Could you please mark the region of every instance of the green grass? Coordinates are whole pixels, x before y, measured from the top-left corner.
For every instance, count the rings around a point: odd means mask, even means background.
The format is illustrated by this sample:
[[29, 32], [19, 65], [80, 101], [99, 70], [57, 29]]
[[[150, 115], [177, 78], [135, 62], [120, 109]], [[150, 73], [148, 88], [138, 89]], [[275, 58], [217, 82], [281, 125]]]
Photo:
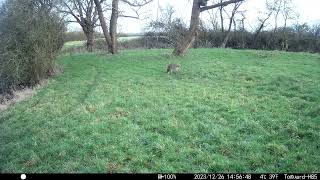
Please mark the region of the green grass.
[[[53, 79], [48, 86], [42, 89], [33, 97], [0, 114], [0, 172], [7, 172], [129, 172], [320, 172], [320, 56], [313, 54], [221, 49], [197, 49], [190, 51], [186, 57], [176, 58], [168, 56], [172, 50], [142, 50], [124, 51], [117, 55], [80, 54], [61, 57], [59, 61], [64, 65], [64, 74]], [[166, 65], [173, 62], [181, 64], [183, 69], [180, 74], [170, 76], [165, 73]]]

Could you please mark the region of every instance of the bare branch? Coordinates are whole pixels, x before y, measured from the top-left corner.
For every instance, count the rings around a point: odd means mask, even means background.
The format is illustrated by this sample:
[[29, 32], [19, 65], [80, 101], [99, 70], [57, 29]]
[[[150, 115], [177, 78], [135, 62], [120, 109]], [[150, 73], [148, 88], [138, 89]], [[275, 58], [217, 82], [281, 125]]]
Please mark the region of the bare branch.
[[129, 1], [131, 0], [120, 0], [123, 2], [131, 6], [136, 7], [141, 7], [146, 5], [152, 2], [154, 0], [140, 0], [142, 1], [135, 0], [132, 2]]
[[123, 15], [119, 15], [119, 17], [126, 18], [139, 19], [141, 18], [138, 16], [137, 16]]
[[220, 7], [226, 6], [230, 4], [240, 2], [245, 0], [228, 0], [230, 1], [221, 2], [210, 6], [206, 6], [201, 8], [200, 9], [201, 12], [211, 9], [215, 8]]

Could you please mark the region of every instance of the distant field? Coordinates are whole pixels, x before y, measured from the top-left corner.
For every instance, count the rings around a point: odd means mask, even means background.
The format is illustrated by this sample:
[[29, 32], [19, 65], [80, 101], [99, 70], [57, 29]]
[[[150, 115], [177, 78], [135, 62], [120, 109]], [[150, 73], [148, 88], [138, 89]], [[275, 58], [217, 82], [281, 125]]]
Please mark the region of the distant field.
[[64, 45], [64, 49], [65, 48], [77, 47], [84, 46], [86, 41], [68, 41], [70, 42], [66, 42]]
[[120, 37], [117, 39], [121, 42], [127, 41], [140, 38], [143, 36], [131, 36], [129, 37]]
[[[171, 50], [141, 50], [123, 51], [118, 55], [78, 54], [62, 56], [58, 60], [64, 67], [64, 74], [53, 79], [48, 86], [38, 91], [36, 95], [0, 114], [0, 172], [79, 172], [83, 173], [110, 172], [262, 172], [320, 172], [320, 55], [304, 53], [269, 52], [265, 51], [218, 49], [193, 49], [183, 58], [170, 57]], [[165, 73], [166, 65], [173, 62], [181, 64], [182, 70], [180, 74], [170, 75]]]
[[[84, 46], [86, 42], [87, 41], [68, 41], [70, 42], [66, 42], [64, 45], [64, 47], [65, 49], [73, 47], [77, 47]], [[128, 41], [142, 37], [140, 36], [131, 36], [129, 37], [119, 37], [118, 40], [119, 41], [121, 42]], [[102, 39], [104, 38], [100, 38], [98, 39]], [[97, 38], [96, 40], [98, 40]]]

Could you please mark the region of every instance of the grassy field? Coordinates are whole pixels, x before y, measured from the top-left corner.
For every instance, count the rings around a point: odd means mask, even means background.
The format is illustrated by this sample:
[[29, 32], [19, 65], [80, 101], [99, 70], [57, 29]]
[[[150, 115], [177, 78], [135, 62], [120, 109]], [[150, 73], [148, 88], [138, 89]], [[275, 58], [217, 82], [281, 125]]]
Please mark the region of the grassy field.
[[86, 41], [68, 41], [70, 42], [66, 42], [64, 45], [63, 49], [65, 49], [77, 47], [85, 46]]
[[[306, 53], [294, 53], [221, 49], [194, 49], [184, 58], [169, 57], [171, 50], [141, 50], [123, 51], [120, 55], [78, 54], [61, 56], [59, 62], [64, 65], [64, 74], [52, 79], [48, 86], [41, 89], [36, 95], [0, 114], [0, 172], [7, 172], [136, 172], [320, 172], [320, 56]], [[165, 73], [166, 65], [171, 62], [182, 64], [181, 74], [169, 75]]]

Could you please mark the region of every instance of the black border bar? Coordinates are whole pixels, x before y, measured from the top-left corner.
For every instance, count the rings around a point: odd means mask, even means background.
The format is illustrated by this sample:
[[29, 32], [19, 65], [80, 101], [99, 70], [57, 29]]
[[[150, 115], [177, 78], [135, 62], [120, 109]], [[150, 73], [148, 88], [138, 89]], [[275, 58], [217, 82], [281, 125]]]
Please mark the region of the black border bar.
[[253, 179], [268, 180], [276, 180], [280, 179], [297, 180], [295, 179], [304, 180], [319, 180], [319, 173], [258, 173], [205, 173], [163, 173], [141, 174], [124, 174], [120, 173], [110, 174], [47, 174], [43, 173], [39, 174], [32, 173], [28, 174], [29, 173], [23, 174], [0, 174], [0, 179], [7, 180], [36, 180], [53, 179], [57, 180], [64, 179], [99, 179], [103, 180], [110, 179], [139, 179], [162, 180], [177, 180], [175, 179], [182, 180], [186, 179], [195, 180], [249, 180]]

